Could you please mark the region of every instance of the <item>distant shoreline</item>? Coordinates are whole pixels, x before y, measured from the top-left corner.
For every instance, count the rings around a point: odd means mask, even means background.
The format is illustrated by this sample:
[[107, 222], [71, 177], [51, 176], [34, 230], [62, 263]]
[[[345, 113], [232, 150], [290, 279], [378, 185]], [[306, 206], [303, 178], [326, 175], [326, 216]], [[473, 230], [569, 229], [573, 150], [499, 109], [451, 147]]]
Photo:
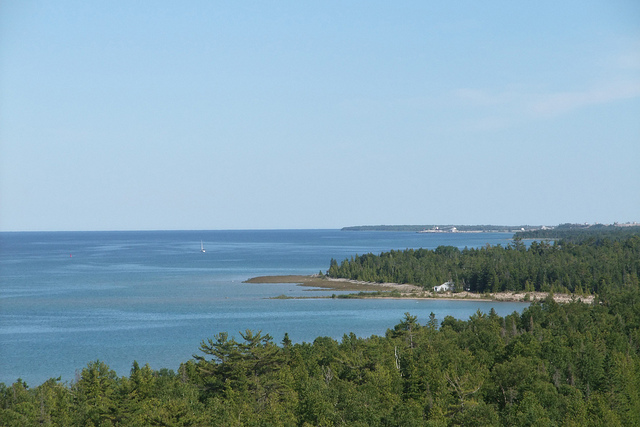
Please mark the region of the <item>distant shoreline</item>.
[[[414, 285], [408, 284], [365, 282], [345, 279], [337, 279], [316, 275], [276, 275], [274, 276], [261, 276], [248, 279], [245, 283], [267, 284], [272, 283], [293, 283], [300, 286], [321, 288], [326, 290], [347, 291], [357, 291], [362, 292], [351, 296], [356, 298], [409, 299], [426, 299], [463, 300], [509, 302], [528, 302], [547, 299], [549, 292], [505, 292], [481, 294], [468, 292], [459, 292], [455, 293], [449, 292], [435, 293]], [[594, 296], [582, 296], [554, 293], [552, 298], [559, 303], [566, 303], [579, 300], [589, 304], [593, 302]], [[363, 292], [376, 292], [370, 296]]]
[[438, 233], [467, 233], [471, 232], [478, 233], [488, 232], [493, 233], [513, 233], [525, 230], [531, 230], [540, 228], [541, 226], [520, 225], [516, 226], [490, 225], [455, 225], [451, 224], [445, 225], [386, 225], [364, 226], [351, 226], [341, 228], [341, 231], [377, 231], [400, 232]]

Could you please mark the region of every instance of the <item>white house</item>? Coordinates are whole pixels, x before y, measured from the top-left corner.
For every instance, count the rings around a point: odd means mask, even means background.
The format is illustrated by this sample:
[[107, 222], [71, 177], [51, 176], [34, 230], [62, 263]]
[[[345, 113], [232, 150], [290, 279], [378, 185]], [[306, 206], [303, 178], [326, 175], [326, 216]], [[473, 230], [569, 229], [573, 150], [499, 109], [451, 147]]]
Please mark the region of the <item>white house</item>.
[[442, 284], [443, 285], [435, 286], [433, 287], [433, 291], [436, 292], [445, 292], [453, 290], [454, 285], [452, 281], [449, 281]]

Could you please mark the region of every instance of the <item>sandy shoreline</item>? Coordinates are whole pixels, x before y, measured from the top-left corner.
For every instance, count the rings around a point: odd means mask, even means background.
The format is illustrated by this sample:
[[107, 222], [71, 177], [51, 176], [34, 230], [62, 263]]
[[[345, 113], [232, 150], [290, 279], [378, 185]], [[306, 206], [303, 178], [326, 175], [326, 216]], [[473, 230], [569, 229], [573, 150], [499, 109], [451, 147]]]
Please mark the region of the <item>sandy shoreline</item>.
[[[528, 294], [528, 301], [547, 299], [548, 292], [507, 292], [480, 294], [467, 292], [459, 292], [455, 293], [449, 292], [437, 293], [426, 291], [422, 288], [414, 285], [406, 284], [367, 282], [344, 279], [336, 279], [315, 275], [308, 276], [300, 275], [282, 275], [280, 276], [262, 276], [249, 279], [246, 283], [294, 283], [301, 286], [320, 288], [326, 290], [353, 291], [370, 291], [393, 292], [393, 295], [386, 296], [377, 294], [371, 297], [380, 298], [403, 298], [412, 299], [433, 298], [454, 300], [469, 299], [484, 301], [525, 302]], [[552, 296], [557, 303], [564, 303], [580, 300], [585, 303], [593, 303], [594, 296], [582, 296], [556, 293]]]

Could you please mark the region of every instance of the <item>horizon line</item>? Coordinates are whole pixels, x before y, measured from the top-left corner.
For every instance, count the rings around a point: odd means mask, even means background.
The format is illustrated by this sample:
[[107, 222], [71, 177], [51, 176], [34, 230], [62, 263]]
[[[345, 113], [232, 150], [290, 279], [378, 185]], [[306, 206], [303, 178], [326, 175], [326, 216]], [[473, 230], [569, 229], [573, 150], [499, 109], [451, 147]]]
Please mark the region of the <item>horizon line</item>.
[[484, 227], [521, 227], [525, 226], [532, 227], [538, 227], [547, 226], [554, 227], [565, 224], [582, 225], [603, 225], [608, 226], [620, 224], [640, 225], [640, 222], [634, 221], [623, 222], [617, 221], [612, 223], [602, 223], [598, 222], [588, 223], [584, 222], [574, 223], [566, 222], [553, 225], [538, 224], [534, 225], [528, 224], [507, 225], [493, 224], [456, 224], [452, 223], [444, 224], [388, 224], [366, 225], [354, 225], [338, 227], [298, 228], [209, 228], [196, 228], [192, 229], [184, 228], [150, 229], [81, 229], [41, 230], [0, 230], [0, 233], [36, 233], [40, 232], [45, 233], [70, 232], [159, 232], [163, 231], [168, 232], [178, 231], [183, 232], [196, 232], [200, 231], [204, 232], [213, 231], [285, 231], [308, 230], [341, 230], [346, 228], [365, 227], [406, 227], [443, 226]]

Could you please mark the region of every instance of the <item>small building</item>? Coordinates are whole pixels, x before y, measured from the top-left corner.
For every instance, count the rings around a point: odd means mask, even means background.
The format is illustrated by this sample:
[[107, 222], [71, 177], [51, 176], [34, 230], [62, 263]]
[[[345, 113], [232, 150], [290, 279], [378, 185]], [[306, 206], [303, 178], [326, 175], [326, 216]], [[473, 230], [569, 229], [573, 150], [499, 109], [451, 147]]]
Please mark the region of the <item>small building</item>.
[[452, 291], [454, 287], [454, 283], [451, 281], [449, 281], [442, 284], [443, 285], [435, 286], [433, 287], [433, 291], [438, 293], [441, 292], [445, 292]]

